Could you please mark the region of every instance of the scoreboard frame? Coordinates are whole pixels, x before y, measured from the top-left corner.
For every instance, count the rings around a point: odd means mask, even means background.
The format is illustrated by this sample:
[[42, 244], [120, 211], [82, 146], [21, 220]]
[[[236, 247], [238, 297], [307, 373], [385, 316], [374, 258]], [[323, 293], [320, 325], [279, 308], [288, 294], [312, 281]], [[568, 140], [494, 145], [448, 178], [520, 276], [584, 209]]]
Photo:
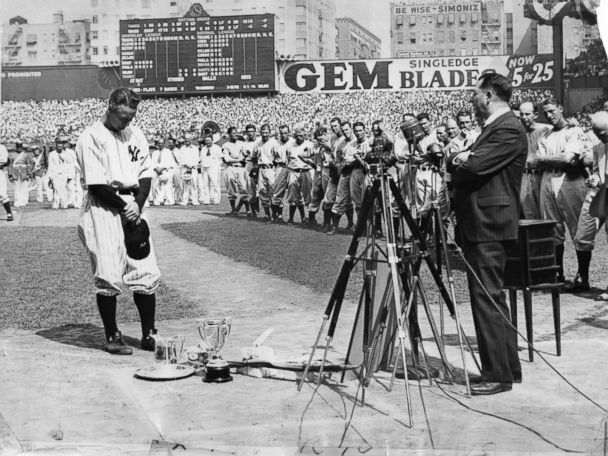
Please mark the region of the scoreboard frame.
[[120, 57], [121, 83], [144, 96], [157, 96], [273, 93], [277, 91], [277, 77], [275, 57], [275, 26], [276, 16], [272, 14], [251, 14], [228, 16], [151, 18], [120, 20]]

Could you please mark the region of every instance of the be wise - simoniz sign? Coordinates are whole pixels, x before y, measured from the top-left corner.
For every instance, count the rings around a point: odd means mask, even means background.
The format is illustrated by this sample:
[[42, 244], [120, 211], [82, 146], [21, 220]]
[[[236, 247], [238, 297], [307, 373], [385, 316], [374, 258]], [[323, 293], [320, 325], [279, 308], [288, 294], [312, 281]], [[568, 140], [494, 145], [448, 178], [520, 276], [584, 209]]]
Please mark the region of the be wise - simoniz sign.
[[[453, 90], [473, 88], [478, 78], [484, 70], [492, 70], [507, 76], [519, 75], [514, 82], [515, 87], [550, 87], [553, 74], [550, 61], [549, 68], [545, 68], [548, 62], [545, 55], [531, 56], [485, 56], [366, 60], [299, 61], [285, 64], [280, 73], [279, 83], [280, 91], [284, 93], [300, 93], [319, 92], [332, 93], [353, 92], [365, 90], [381, 90], [396, 91], [422, 89]], [[523, 77], [531, 73], [538, 73], [538, 77]]]

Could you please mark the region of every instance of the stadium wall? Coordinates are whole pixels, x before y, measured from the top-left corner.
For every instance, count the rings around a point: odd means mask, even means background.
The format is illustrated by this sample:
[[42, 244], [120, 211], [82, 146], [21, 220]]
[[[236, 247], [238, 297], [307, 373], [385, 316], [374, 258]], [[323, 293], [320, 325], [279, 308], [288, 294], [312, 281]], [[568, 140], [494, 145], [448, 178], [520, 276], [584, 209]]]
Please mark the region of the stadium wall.
[[106, 98], [113, 89], [119, 87], [118, 69], [111, 67], [100, 67], [92, 65], [85, 66], [44, 66], [34, 67], [3, 67], [1, 75], [1, 86], [2, 101], [15, 101], [57, 99], [73, 99], [94, 97], [99, 98]]

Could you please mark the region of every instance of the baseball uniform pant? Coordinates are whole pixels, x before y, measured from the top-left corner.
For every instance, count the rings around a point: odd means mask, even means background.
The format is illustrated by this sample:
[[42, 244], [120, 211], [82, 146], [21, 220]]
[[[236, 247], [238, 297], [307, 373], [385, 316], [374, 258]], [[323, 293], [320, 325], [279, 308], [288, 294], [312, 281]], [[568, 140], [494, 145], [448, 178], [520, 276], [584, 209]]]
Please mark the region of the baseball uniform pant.
[[350, 180], [350, 189], [351, 199], [356, 211], [360, 211], [366, 184], [366, 175], [363, 169], [357, 168], [352, 170]]
[[590, 215], [589, 210], [591, 202], [599, 190], [595, 188], [593, 189], [588, 189], [581, 210], [576, 230], [576, 234], [574, 238], [574, 243], [576, 251], [592, 251], [594, 247], [594, 241], [600, 226], [600, 220]]
[[14, 207], [21, 207], [26, 206], [29, 201], [29, 183], [30, 183], [29, 179], [23, 179], [19, 178], [14, 181]]
[[0, 169], [0, 202], [1, 204], [8, 203], [10, 200], [8, 196], [8, 180], [6, 171], [2, 169]]
[[259, 172], [258, 187], [259, 197], [263, 208], [264, 207], [270, 207], [275, 185], [275, 168], [260, 168]]
[[248, 197], [247, 187], [246, 170], [242, 167], [228, 166], [224, 171], [224, 182], [228, 192], [228, 199], [231, 200], [242, 199], [246, 201]]
[[[121, 216], [117, 211], [103, 207], [91, 196], [87, 195], [81, 210], [78, 228], [79, 236], [89, 254], [96, 288], [96, 293], [108, 296], [113, 296], [121, 293], [123, 284], [134, 293], [151, 294], [157, 289], [161, 276], [156, 260], [152, 241], [150, 237], [150, 254], [142, 260], [135, 260], [127, 256], [124, 238]], [[128, 196], [120, 196], [127, 201], [132, 201], [134, 197]], [[147, 220], [146, 214], [142, 214], [142, 218]]]
[[52, 190], [48, 186], [48, 178], [45, 176], [35, 176], [36, 186], [36, 200], [41, 203], [44, 201], [45, 193], [48, 201], [52, 201]]
[[245, 168], [245, 172], [247, 195], [247, 201], [250, 203], [254, 203], [258, 197], [257, 184], [256, 180], [249, 176], [249, 172], [255, 167], [251, 161], [247, 161]]
[[174, 198], [176, 202], [180, 200], [182, 196], [182, 183], [181, 170], [180, 168], [176, 168], [173, 172], [173, 180], [174, 194]]
[[337, 196], [338, 180], [330, 178], [328, 179], [326, 188], [324, 190], [324, 197], [322, 203], [323, 210], [332, 210], [334, 204]]
[[549, 220], [554, 220], [558, 222], [555, 228], [555, 244], [563, 244], [565, 241], [565, 233], [567, 228], [573, 240], [576, 238], [578, 222], [587, 191], [585, 180], [582, 176], [574, 178], [568, 178], [564, 172], [544, 171], [541, 186], [541, 206], [543, 213], [543, 218]]
[[542, 180], [542, 174], [538, 173], [524, 172], [522, 179], [520, 197], [522, 208], [522, 212], [524, 219], [532, 219], [537, 220], [542, 219], [542, 215], [540, 201], [541, 184]]
[[310, 173], [307, 170], [303, 171], [299, 171], [291, 170], [289, 175], [288, 194], [287, 199], [290, 206], [298, 206], [303, 204], [307, 205], [310, 203], [311, 183]]
[[272, 197], [272, 204], [277, 206], [281, 206], [287, 190], [289, 182], [290, 170], [286, 167], [278, 167], [278, 171], [275, 175], [274, 190]]
[[199, 187], [199, 199], [202, 204], [220, 204], [221, 197], [220, 178], [220, 166], [215, 167], [202, 167], [199, 176], [198, 189]]
[[59, 175], [52, 178], [53, 188], [53, 203], [52, 208], [56, 209], [60, 207], [63, 208], [68, 208], [68, 180], [66, 176]]
[[335, 202], [332, 208], [332, 212], [339, 215], [343, 215], [347, 210], [352, 209], [353, 205], [351, 197], [350, 185], [351, 173], [349, 170], [349, 172], [341, 174], [337, 185]]
[[154, 194], [154, 204], [157, 205], [165, 204], [170, 205], [174, 205], [175, 201], [173, 189], [173, 184], [169, 175], [166, 180], [161, 182], [158, 178]]
[[309, 212], [317, 213], [324, 200], [325, 194], [329, 181], [329, 168], [324, 167], [319, 171], [315, 171], [312, 185], [311, 196], [311, 200], [309, 208]]
[[182, 197], [180, 203], [180, 205], [184, 206], [188, 204], [189, 200], [191, 199], [193, 205], [199, 205], [198, 194], [198, 189], [196, 185], [197, 181], [197, 174], [192, 176], [192, 179], [182, 181]]

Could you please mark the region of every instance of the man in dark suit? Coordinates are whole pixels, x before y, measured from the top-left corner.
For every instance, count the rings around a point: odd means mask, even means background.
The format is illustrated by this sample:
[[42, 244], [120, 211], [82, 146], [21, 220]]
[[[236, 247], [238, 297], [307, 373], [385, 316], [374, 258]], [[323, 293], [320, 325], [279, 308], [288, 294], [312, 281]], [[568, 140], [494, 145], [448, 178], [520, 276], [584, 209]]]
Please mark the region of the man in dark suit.
[[527, 150], [526, 131], [508, 106], [512, 92], [510, 79], [495, 73], [485, 73], [478, 79], [472, 100], [482, 131], [469, 151], [452, 154], [448, 160], [448, 169], [452, 174], [452, 184], [455, 190], [454, 205], [465, 256], [472, 269], [467, 272], [472, 310], [482, 368], [481, 377], [475, 378], [471, 390], [473, 395], [489, 395], [511, 390], [513, 382], [521, 382], [521, 366], [518, 358], [516, 332], [508, 325], [509, 311], [502, 291], [506, 252], [516, 244], [520, 209], [520, 189]]

